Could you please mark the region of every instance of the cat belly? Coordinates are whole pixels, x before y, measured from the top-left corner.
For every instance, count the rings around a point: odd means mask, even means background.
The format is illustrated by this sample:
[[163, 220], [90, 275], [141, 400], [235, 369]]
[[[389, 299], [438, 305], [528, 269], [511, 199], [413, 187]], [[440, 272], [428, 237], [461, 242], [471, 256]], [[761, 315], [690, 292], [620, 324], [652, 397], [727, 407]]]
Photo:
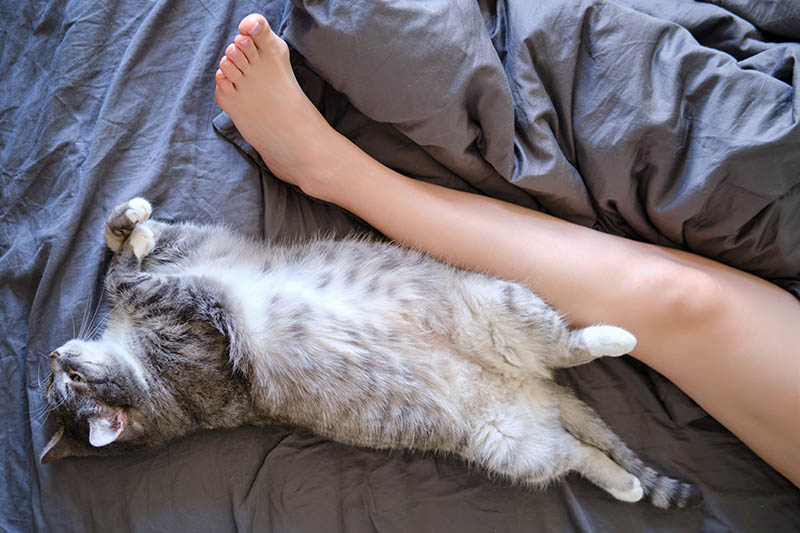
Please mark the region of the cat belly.
[[[486, 403], [486, 395], [479, 397], [475, 393], [480, 391], [494, 397], [493, 391], [478, 386], [477, 371], [475, 367], [436, 353], [414, 353], [401, 349], [391, 351], [379, 348], [364, 354], [371, 358], [369, 362], [353, 360], [355, 353], [347, 347], [337, 352], [322, 344], [317, 360], [302, 360], [301, 354], [295, 354], [278, 371], [266, 364], [256, 369], [266, 385], [253, 390], [256, 404], [273, 418], [283, 423], [301, 427], [331, 439], [353, 445], [375, 448], [407, 448], [456, 452], [465, 441], [474, 424], [474, 417]], [[277, 357], [269, 357], [273, 363]]]
[[479, 384], [497, 376], [485, 376], [485, 370], [448, 343], [447, 337], [422, 328], [409, 293], [397, 291], [368, 298], [345, 283], [346, 276], [321, 284], [322, 275], [279, 268], [266, 271], [239, 262], [229, 265], [217, 263], [192, 271], [221, 283], [237, 315], [239, 333], [247, 339], [247, 364], [253, 383], [253, 396], [259, 409], [274, 419], [305, 428], [340, 441], [363, 446], [452, 450], [464, 440], [472, 416], [499, 387]]

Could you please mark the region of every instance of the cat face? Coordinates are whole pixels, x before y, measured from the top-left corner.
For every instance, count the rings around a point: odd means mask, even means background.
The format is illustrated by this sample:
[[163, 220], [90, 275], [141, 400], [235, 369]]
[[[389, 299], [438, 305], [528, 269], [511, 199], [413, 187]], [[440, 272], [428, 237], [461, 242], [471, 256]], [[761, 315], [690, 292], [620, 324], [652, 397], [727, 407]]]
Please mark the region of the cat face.
[[[145, 399], [147, 384], [142, 368], [135, 363], [133, 358], [123, 347], [107, 341], [85, 341], [74, 339], [55, 350], [49, 356], [52, 375], [44, 390], [44, 398], [53, 411], [61, 427], [42, 453], [41, 459], [43, 463], [69, 455], [97, 455], [97, 449], [116, 443], [134, 444], [144, 436], [147, 423], [144, 416], [138, 408]], [[88, 446], [85, 440], [88, 432]]]

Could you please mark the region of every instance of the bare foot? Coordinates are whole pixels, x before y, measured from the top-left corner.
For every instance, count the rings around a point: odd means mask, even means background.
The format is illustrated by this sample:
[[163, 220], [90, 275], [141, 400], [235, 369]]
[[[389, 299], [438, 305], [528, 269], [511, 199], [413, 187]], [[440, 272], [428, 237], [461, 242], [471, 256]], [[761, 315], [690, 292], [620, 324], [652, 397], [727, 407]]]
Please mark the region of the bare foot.
[[288, 46], [270, 28], [266, 19], [258, 14], [250, 14], [242, 20], [238, 28], [240, 32], [228, 46], [216, 72], [215, 97], [220, 107], [228, 114], [243, 137], [256, 149], [272, 172], [282, 179], [299, 186], [312, 196], [314, 187], [309, 181], [337, 141], [338, 133], [333, 130], [300, 88], [290, 65]]

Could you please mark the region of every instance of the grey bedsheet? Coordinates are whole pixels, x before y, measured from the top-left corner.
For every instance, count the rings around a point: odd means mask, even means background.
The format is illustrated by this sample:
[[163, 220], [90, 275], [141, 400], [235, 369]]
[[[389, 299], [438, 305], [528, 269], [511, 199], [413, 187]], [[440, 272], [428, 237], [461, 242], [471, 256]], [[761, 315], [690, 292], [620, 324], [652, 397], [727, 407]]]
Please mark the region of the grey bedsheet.
[[799, 530], [800, 492], [658, 375], [630, 359], [602, 361], [562, 375], [642, 455], [665, 470], [697, 482], [707, 498], [701, 508], [677, 513], [619, 503], [575, 476], [539, 493], [490, 481], [455, 460], [353, 449], [285, 428], [248, 428], [195, 435], [147, 457], [66, 460], [42, 466], [35, 461], [51, 429], [43, 414], [38, 382], [45, 370], [44, 356], [94, 315], [107, 258], [101, 238], [103, 216], [114, 204], [139, 194], [152, 200], [161, 218], [219, 221], [251, 234], [286, 240], [321, 229], [346, 232], [360, 224], [337, 208], [308, 199], [271, 177], [213, 101], [213, 71], [239, 20], [249, 12], [262, 11], [297, 51], [293, 59], [300, 82], [331, 123], [381, 161], [414, 177], [502, 198], [609, 232], [698, 252], [769, 278], [796, 292], [800, 275], [800, 161], [798, 120], [800, 13], [797, 2], [687, 1], [430, 1], [296, 2], [43, 0], [0, 4], [0, 315], [6, 331], [0, 342], [0, 369], [5, 377], [0, 432], [0, 531], [371, 531], [445, 530], [490, 531]]

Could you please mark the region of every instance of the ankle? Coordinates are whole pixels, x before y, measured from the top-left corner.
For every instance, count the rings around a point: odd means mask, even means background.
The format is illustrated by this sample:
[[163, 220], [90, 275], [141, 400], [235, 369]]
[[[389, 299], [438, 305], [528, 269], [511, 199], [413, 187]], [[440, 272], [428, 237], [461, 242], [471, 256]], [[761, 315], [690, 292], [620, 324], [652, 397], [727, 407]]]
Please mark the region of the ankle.
[[351, 177], [360, 164], [361, 151], [352, 142], [331, 128], [330, 135], [321, 136], [307, 146], [302, 164], [293, 169], [292, 176], [278, 176], [297, 185], [306, 194], [317, 199], [337, 204], [341, 203], [342, 195], [348, 188], [351, 181]]

